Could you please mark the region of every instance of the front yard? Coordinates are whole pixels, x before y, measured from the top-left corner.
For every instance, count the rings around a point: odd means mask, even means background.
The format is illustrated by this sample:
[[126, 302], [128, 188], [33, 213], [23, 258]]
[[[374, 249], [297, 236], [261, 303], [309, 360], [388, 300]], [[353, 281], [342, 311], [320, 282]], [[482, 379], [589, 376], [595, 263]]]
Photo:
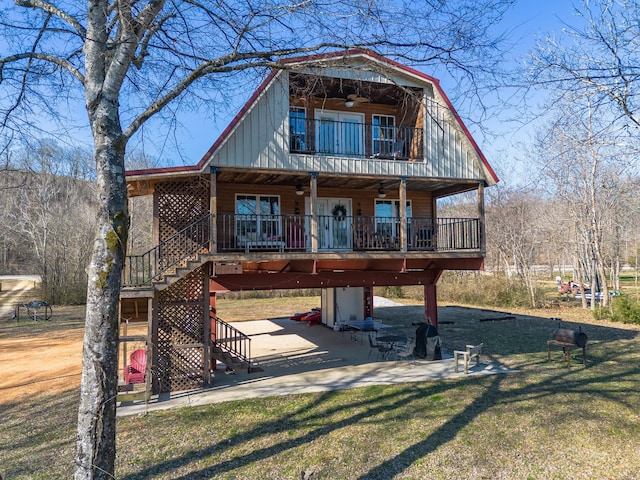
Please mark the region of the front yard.
[[[485, 342], [487, 357], [517, 369], [515, 374], [460, 377], [427, 383], [371, 387], [332, 392], [254, 399], [119, 418], [117, 473], [119, 479], [176, 478], [257, 479], [298, 479], [305, 473], [319, 479], [408, 479], [427, 478], [548, 479], [637, 478], [640, 460], [635, 448], [640, 442], [640, 395], [637, 388], [640, 380], [640, 328], [591, 320], [586, 312], [573, 311], [525, 312], [494, 312], [476, 308], [442, 307], [441, 324], [440, 333], [448, 350], [470, 343]], [[0, 379], [0, 474], [6, 479], [69, 478], [73, 469], [78, 382], [77, 370], [69, 370], [36, 382]], [[0, 370], [20, 359], [30, 349], [40, 353], [39, 361], [28, 367], [34, 376], [47, 367], [47, 354], [55, 339], [81, 340], [81, 312], [66, 311], [47, 324], [0, 322]], [[587, 369], [574, 360], [568, 369], [557, 351], [552, 362], [547, 361], [546, 342], [557, 323], [548, 317], [561, 317], [570, 328], [580, 326], [589, 337]], [[419, 316], [422, 307], [412, 305], [377, 309], [376, 315], [389, 322]], [[290, 300], [281, 316], [318, 305], [316, 298]], [[253, 300], [242, 300], [242, 309], [255, 319], [266, 306]], [[234, 302], [219, 301], [219, 316], [233, 319]], [[18, 350], [12, 342], [20, 340], [22, 347]]]

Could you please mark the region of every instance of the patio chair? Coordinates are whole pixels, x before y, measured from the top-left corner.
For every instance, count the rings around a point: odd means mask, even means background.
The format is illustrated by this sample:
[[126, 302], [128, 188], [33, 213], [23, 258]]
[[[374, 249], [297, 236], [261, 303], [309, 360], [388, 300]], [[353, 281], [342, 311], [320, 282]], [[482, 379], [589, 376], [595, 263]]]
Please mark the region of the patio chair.
[[145, 383], [146, 379], [146, 375], [147, 353], [145, 349], [136, 349], [129, 357], [129, 364], [125, 366], [124, 370], [125, 384], [134, 384]]
[[378, 352], [377, 355], [378, 359], [381, 355], [384, 359], [387, 354], [392, 350], [391, 346], [386, 344], [378, 343], [373, 339], [373, 334], [368, 334], [370, 349], [368, 357], [370, 357], [372, 351], [376, 350]]
[[403, 361], [407, 361], [411, 363], [415, 363], [415, 357], [414, 352], [415, 348], [415, 338], [411, 338], [405, 345], [400, 346], [396, 351], [396, 356], [397, 360]]

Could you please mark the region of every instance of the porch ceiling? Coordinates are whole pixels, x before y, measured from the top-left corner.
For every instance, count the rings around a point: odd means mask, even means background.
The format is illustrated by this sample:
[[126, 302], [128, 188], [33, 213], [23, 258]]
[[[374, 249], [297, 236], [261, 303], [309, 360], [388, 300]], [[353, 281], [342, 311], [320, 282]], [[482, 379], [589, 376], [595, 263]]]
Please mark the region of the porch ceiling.
[[[310, 174], [306, 172], [287, 172], [279, 171], [220, 168], [217, 173], [217, 182], [233, 184], [263, 185], [281, 187], [290, 187], [292, 193], [299, 182], [307, 192], [310, 182]], [[317, 188], [329, 188], [351, 190], [378, 191], [381, 183], [384, 189], [391, 192], [399, 189], [400, 177], [370, 177], [350, 175], [333, 175], [324, 173], [317, 176]], [[432, 177], [409, 177], [407, 181], [407, 189], [411, 191], [432, 192], [434, 197], [441, 197], [478, 189], [478, 181], [436, 178]], [[164, 176], [156, 178], [132, 181], [128, 180], [128, 192], [131, 197], [153, 194], [156, 182], [166, 181], [171, 176]], [[203, 176], [202, 173], [195, 176]], [[180, 175], [181, 179], [186, 177]]]
[[[284, 187], [291, 187], [292, 193], [299, 182], [308, 191], [310, 177], [306, 172], [292, 173], [261, 171], [234, 170], [220, 169], [217, 174], [217, 182], [222, 183], [228, 183], [251, 184]], [[378, 178], [322, 174], [317, 177], [318, 188], [330, 188], [352, 190], [368, 190], [377, 191], [382, 183], [383, 188], [390, 191], [398, 190], [400, 185], [400, 178]], [[469, 181], [435, 178], [414, 178], [407, 178], [407, 189], [411, 191], [433, 192], [435, 196], [444, 196], [476, 189], [479, 183]]]
[[360, 97], [367, 98], [369, 102], [376, 104], [397, 105], [406, 104], [408, 98], [413, 97], [414, 101], [422, 99], [422, 89], [414, 87], [401, 87], [391, 83], [387, 84], [354, 79], [339, 78], [298, 73], [290, 73], [290, 93], [295, 97], [303, 99], [307, 97], [314, 97], [324, 99], [346, 99], [348, 95], [354, 94]]

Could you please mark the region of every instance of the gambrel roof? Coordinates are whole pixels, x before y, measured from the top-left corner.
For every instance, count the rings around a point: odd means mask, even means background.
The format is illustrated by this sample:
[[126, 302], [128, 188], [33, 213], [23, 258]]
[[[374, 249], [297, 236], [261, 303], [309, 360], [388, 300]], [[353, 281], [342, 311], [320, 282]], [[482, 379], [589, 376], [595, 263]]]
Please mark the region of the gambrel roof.
[[[394, 83], [425, 89], [436, 103], [444, 106], [451, 124], [455, 127], [456, 150], [463, 151], [465, 156], [463, 160], [456, 162], [456, 168], [437, 166], [401, 165], [387, 174], [477, 179], [490, 186], [500, 181], [443, 90], [438, 80], [417, 70], [367, 50], [354, 49], [345, 51], [291, 58], [279, 62], [280, 68], [274, 68], [248, 100], [196, 165], [183, 167], [170, 167], [146, 170], [127, 171], [127, 178], [166, 177], [197, 173], [208, 173], [210, 166], [230, 166], [248, 168], [272, 168], [316, 170], [317, 162], [304, 164], [288, 162], [282, 159], [289, 157], [288, 145], [284, 140], [274, 149], [275, 138], [277, 129], [284, 129], [289, 109], [288, 99], [289, 95], [289, 72], [315, 72], [327, 76], [364, 79], [381, 83]], [[261, 126], [253, 130], [261, 132], [262, 138], [248, 137], [243, 125], [250, 121]], [[327, 171], [335, 171], [335, 164], [326, 164]], [[265, 120], [263, 110], [273, 116]], [[370, 172], [383, 175], [388, 172]], [[460, 156], [460, 151], [452, 154]]]

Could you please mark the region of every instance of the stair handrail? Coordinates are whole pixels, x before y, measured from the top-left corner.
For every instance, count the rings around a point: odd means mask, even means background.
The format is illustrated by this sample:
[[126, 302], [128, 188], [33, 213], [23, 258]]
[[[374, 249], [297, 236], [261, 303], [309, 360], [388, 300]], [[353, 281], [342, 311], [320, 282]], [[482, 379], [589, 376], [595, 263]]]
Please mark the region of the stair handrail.
[[206, 214], [194, 222], [144, 253], [139, 255], [128, 255], [125, 260], [125, 267], [123, 273], [123, 286], [142, 286], [150, 284], [166, 271], [184, 261], [190, 256], [206, 247], [207, 251], [210, 239], [210, 214]]
[[220, 349], [237, 357], [248, 364], [247, 372], [250, 372], [251, 366], [251, 338], [220, 318], [216, 316], [215, 329], [215, 343]]

